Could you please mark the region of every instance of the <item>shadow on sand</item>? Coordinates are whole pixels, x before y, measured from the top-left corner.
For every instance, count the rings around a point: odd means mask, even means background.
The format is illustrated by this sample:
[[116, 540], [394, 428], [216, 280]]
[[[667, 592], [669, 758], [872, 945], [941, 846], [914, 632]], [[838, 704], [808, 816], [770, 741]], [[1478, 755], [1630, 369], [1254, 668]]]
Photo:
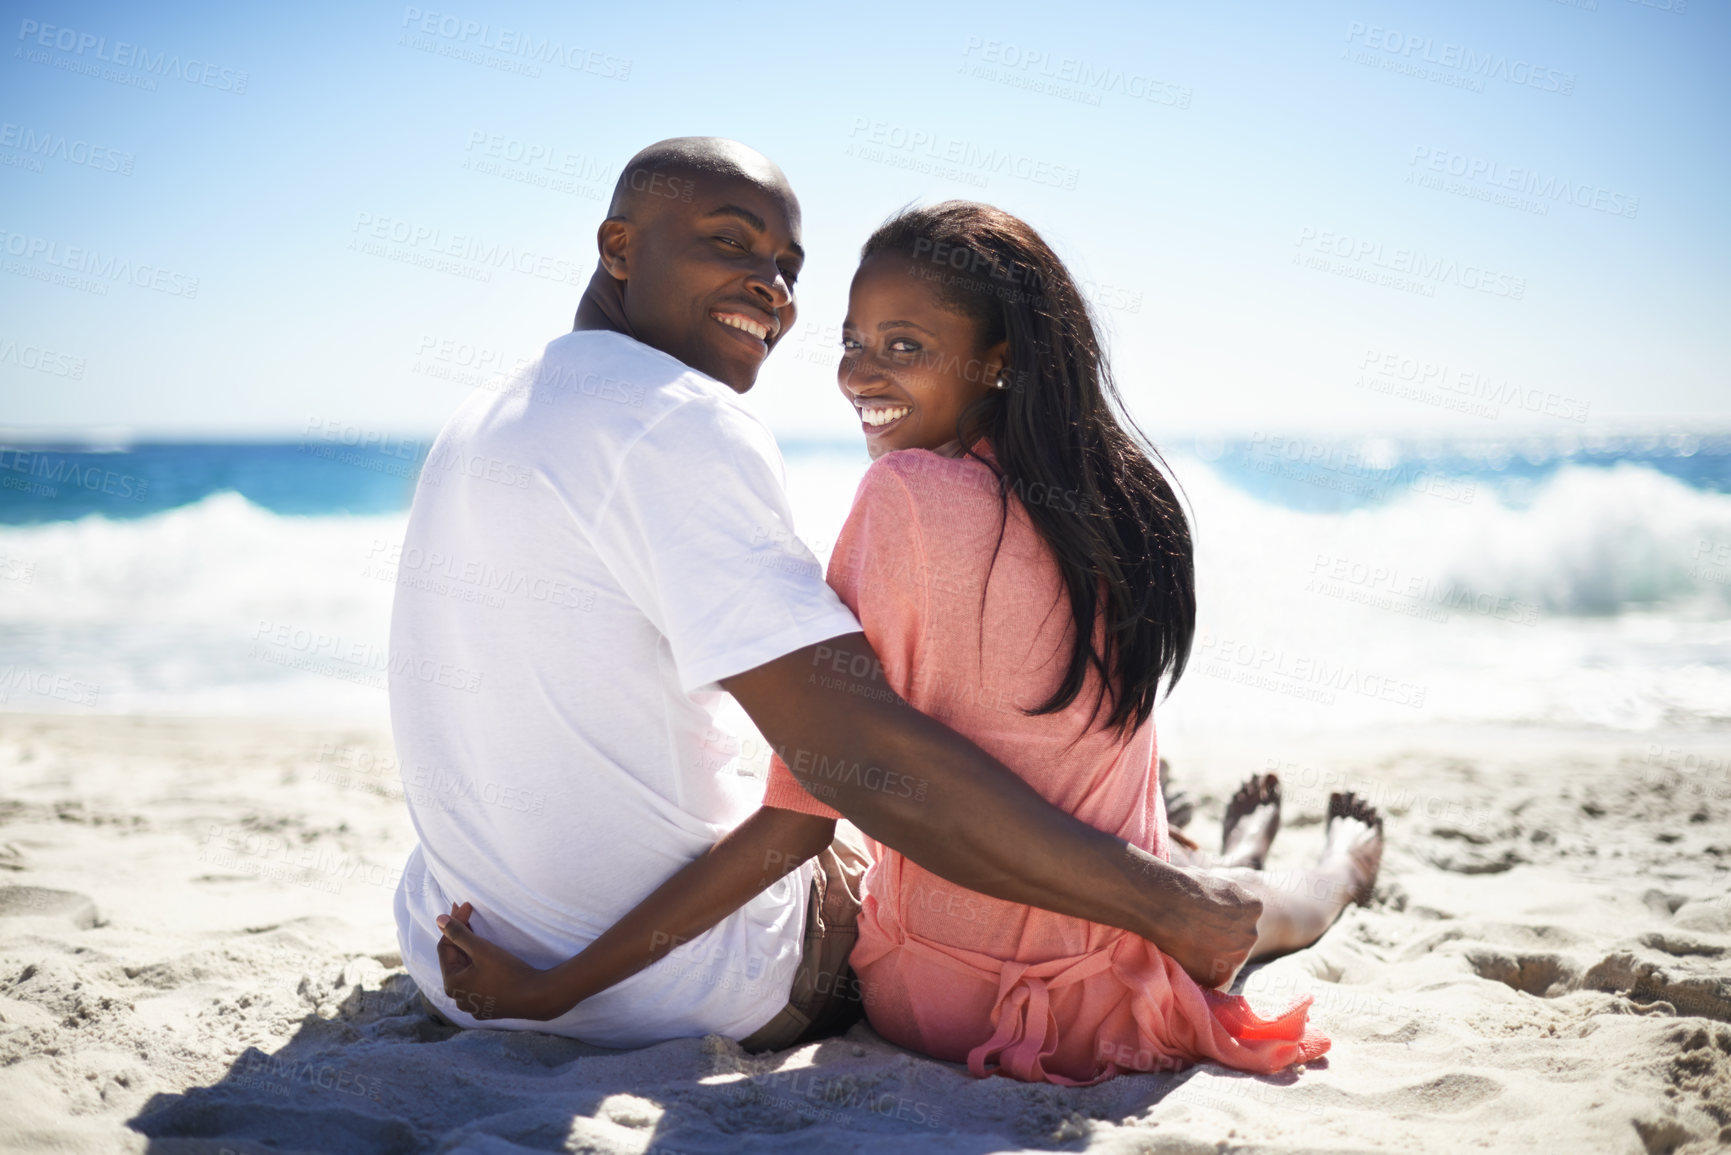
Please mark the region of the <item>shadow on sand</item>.
[[1215, 1078], [1205, 1097], [1235, 1099], [1248, 1108], [1295, 1077], [1254, 1078], [1208, 1066], [1174, 1075], [1131, 1075], [1083, 1090], [970, 1078], [964, 1070], [889, 1046], [864, 1024], [813, 1049], [752, 1056], [720, 1037], [680, 1040], [637, 1051], [614, 1051], [547, 1034], [453, 1029], [426, 1015], [412, 979], [398, 971], [375, 990], [354, 989], [331, 1019], [308, 1014], [291, 1039], [273, 1054], [249, 1047], [214, 1085], [154, 1096], [129, 1123], [158, 1155], [370, 1155], [425, 1152], [647, 1151], [659, 1155], [824, 1150], [979, 1153], [1015, 1148], [1062, 1151], [1086, 1147], [1093, 1119], [1122, 1120], [1142, 1115], [1203, 1070]]

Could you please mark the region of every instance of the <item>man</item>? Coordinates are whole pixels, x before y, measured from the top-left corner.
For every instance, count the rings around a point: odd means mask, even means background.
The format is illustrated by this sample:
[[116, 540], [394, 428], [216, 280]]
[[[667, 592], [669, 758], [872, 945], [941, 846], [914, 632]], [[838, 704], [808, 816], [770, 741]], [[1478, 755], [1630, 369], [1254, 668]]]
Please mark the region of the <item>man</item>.
[[[792, 529], [775, 440], [738, 402], [796, 316], [794, 287], [803, 261], [799, 205], [779, 168], [733, 141], [685, 137], [650, 146], [626, 164], [598, 236], [600, 259], [570, 334], [551, 343], [525, 388], [466, 400], [435, 442], [412, 508], [403, 553], [456, 580], [399, 581], [392, 628], [391, 715], [418, 840], [395, 900], [405, 964], [437, 1011], [466, 1026], [488, 1016], [440, 982], [438, 921], [458, 900], [475, 904], [475, 930], [539, 967], [576, 953], [747, 815], [759, 800], [712, 750], [717, 710], [730, 692], [791, 766], [858, 764], [883, 773], [826, 778], [824, 799], [863, 830], [944, 878], [983, 893], [1119, 927], [1152, 940], [1209, 986], [1235, 973], [1254, 941], [1259, 904], [1236, 885], [1165, 863], [1050, 806], [1006, 767], [889, 693], [866, 639]], [[789, 991], [811, 991], [824, 918], [809, 904], [848, 885], [834, 853], [801, 868], [665, 959], [548, 1022], [493, 1020], [622, 1047], [711, 1032], [744, 1039], [789, 1016]], [[920, 779], [917, 793], [880, 785]], [[642, 943], [658, 956], [676, 944]]]

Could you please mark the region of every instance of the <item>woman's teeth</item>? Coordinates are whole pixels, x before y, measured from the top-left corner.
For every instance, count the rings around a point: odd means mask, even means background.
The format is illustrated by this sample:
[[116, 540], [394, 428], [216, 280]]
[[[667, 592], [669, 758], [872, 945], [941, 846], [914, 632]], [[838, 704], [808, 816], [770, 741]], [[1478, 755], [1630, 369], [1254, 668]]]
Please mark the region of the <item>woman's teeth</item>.
[[729, 314], [717, 315], [717, 319], [724, 324], [746, 332], [761, 340], [765, 340], [769, 332], [768, 327], [738, 316]]
[[862, 420], [867, 424], [873, 426], [880, 426], [885, 425], [906, 415], [911, 411], [911, 407], [888, 407], [882, 408], [861, 409]]

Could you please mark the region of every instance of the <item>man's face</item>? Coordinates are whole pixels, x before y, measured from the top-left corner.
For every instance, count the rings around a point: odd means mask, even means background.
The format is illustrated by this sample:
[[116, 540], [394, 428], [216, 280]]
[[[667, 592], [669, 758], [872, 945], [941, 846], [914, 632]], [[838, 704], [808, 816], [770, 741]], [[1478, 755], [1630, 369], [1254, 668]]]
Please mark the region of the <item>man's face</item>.
[[636, 337], [742, 393], [751, 388], [768, 353], [792, 325], [796, 315], [794, 285], [803, 262], [798, 204], [789, 191], [745, 178], [659, 176], [664, 193], [646, 185], [641, 219], [629, 226], [622, 305]]

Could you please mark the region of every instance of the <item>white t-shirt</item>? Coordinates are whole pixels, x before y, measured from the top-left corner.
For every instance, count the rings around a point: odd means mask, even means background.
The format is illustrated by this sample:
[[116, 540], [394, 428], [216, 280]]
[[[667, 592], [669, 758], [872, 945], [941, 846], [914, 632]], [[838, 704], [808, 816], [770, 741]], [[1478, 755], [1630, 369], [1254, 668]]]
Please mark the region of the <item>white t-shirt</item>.
[[[419, 840], [394, 901], [405, 966], [430, 1000], [457, 1023], [476, 1025], [464, 1004], [444, 996], [434, 919], [457, 900], [475, 904], [474, 929], [543, 968], [576, 953], [760, 804], [764, 781], [740, 773], [737, 740], [718, 731], [719, 680], [860, 627], [823, 580], [821, 566], [793, 531], [777, 443], [730, 388], [639, 342], [613, 332], [581, 331], [551, 341], [539, 362], [505, 389], [475, 392], [446, 424], [424, 463], [398, 564], [389, 667], [392, 721], [407, 800]], [[539, 1029], [621, 1048], [710, 1033], [743, 1038], [783, 1008], [800, 957], [810, 866], [786, 878], [676, 953], [551, 1023], [489, 1019], [486, 1026]]]

